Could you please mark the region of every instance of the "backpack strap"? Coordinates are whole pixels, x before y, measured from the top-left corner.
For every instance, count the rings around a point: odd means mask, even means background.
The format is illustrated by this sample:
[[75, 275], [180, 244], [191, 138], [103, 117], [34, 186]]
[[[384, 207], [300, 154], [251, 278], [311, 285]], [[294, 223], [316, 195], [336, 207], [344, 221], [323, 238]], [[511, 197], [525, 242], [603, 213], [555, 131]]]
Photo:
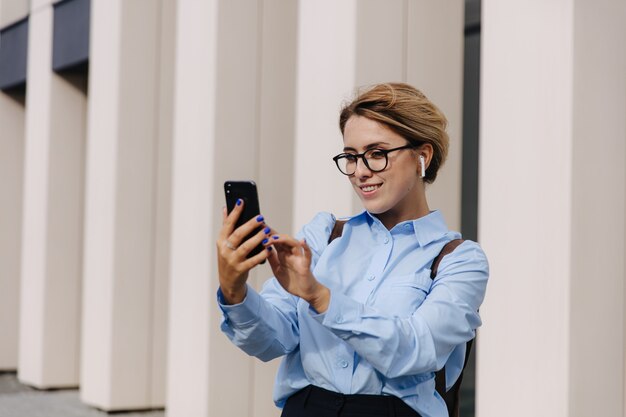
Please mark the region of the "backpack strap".
[[442, 259], [447, 255], [453, 252], [460, 244], [464, 242], [464, 239], [454, 239], [449, 242], [443, 247], [441, 251], [438, 255], [434, 260], [431, 266], [431, 273], [430, 277], [434, 280], [437, 274], [438, 267]]
[[334, 240], [342, 235], [343, 228], [346, 222], [347, 221], [340, 220], [336, 220], [330, 235], [329, 238], [328, 242], [329, 244]]
[[[473, 339], [467, 342], [466, 347], [465, 358], [462, 370], [457, 380], [454, 385], [450, 390], [449, 394], [446, 394], [446, 384], [445, 367], [435, 373], [435, 386], [436, 390], [445, 400], [450, 417], [459, 415], [459, 397], [460, 385], [462, 381], [463, 373], [468, 360], [473, 340]], [[447, 243], [442, 249], [431, 265], [431, 273], [430, 277], [434, 280], [437, 274], [439, 265], [443, 257], [453, 252], [465, 240], [459, 239], [454, 239]]]

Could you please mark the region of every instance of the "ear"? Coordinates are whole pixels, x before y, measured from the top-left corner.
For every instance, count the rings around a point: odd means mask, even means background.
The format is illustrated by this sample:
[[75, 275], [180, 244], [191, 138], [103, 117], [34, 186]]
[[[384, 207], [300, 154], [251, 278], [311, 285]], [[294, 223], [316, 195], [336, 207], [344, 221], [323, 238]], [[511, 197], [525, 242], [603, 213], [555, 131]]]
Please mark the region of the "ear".
[[417, 167], [418, 173], [421, 173], [422, 168], [420, 162], [422, 157], [424, 161], [424, 170], [425, 172], [428, 168], [432, 159], [434, 152], [432, 145], [427, 142], [416, 149], [418, 157], [418, 165]]

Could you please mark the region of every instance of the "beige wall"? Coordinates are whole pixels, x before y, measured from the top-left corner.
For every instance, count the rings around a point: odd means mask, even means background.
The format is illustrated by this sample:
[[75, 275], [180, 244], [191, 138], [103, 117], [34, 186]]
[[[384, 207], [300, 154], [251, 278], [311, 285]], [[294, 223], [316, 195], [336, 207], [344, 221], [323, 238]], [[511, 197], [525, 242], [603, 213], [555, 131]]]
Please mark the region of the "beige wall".
[[[451, 229], [460, 229], [463, 38], [463, 1], [419, 2], [408, 0], [256, 0], [156, 1], [92, 0], [89, 94], [50, 71], [51, 1], [0, 0], [0, 27], [25, 16], [31, 10], [27, 106], [1, 92], [0, 196], [6, 209], [0, 212], [0, 357], [0, 368], [16, 368], [18, 322], [22, 330], [18, 371], [24, 382], [43, 388], [78, 384], [83, 402], [108, 410], [166, 407], [168, 417], [279, 416], [270, 398], [278, 360], [265, 364], [241, 354], [219, 331], [220, 316], [215, 299], [217, 284], [214, 241], [221, 224], [224, 179], [253, 179], [258, 183], [263, 213], [274, 228], [293, 234], [319, 210], [346, 216], [361, 209], [347, 182], [330, 159], [342, 149], [337, 120], [341, 103], [351, 98], [356, 86], [384, 81], [407, 81], [421, 89], [448, 115], [451, 153], [436, 183], [428, 189], [430, 208], [442, 210]], [[550, 416], [625, 415], [626, 325], [624, 271], [626, 126], [624, 34], [625, 7], [620, 0], [509, 3], [483, 0], [479, 237], [489, 257], [492, 271], [478, 344], [477, 417], [531, 415]], [[55, 336], [77, 339], [71, 358], [81, 349], [82, 361], [69, 363]], [[271, 271], [265, 265], [252, 274], [251, 283], [259, 288]], [[17, 286], [22, 288], [22, 317], [18, 319]], [[72, 373], [73, 382], [45, 377]], [[1, 261], [20, 256], [22, 265]], [[516, 407], [510, 408], [511, 390], [516, 394]]]
[[167, 264], [155, 259], [156, 254], [167, 259], [167, 246], [156, 240], [168, 236], [169, 176], [169, 135], [171, 131], [171, 118], [161, 114], [172, 107], [168, 104], [161, 108], [159, 99], [171, 101], [171, 43], [162, 41], [161, 28], [172, 33], [171, 22], [161, 11], [171, 11], [171, 3], [148, 0], [128, 2], [124, 1], [97, 0], [92, 2], [92, 17], [90, 55], [87, 172], [85, 210], [85, 243], [81, 372], [81, 400], [108, 411], [160, 407], [165, 403], [165, 382], [167, 294]]
[[2, 126], [2, 140], [0, 140], [0, 205], [3, 209], [0, 218], [0, 333], [1, 337], [0, 346], [0, 370], [17, 370], [18, 352], [18, 338], [21, 232], [22, 207], [24, 136], [24, 106], [25, 98], [23, 93], [8, 94], [0, 93], [0, 126]]
[[29, 0], [0, 0], [0, 29], [10, 25], [21, 19], [25, 17], [29, 14]]
[[[625, 34], [626, 4], [620, 1], [589, 2], [566, 0], [555, 2], [532, 1], [519, 8], [500, 1], [483, 1], [481, 91], [480, 196], [479, 236], [491, 262], [491, 279], [486, 302], [480, 310], [486, 326], [480, 332], [478, 355], [477, 416], [500, 416], [504, 408], [510, 416], [545, 415], [554, 416], [623, 415], [624, 369], [624, 176], [626, 92], [626, 52], [621, 44]], [[511, 393], [516, 397], [515, 407], [511, 407]]]
[[[0, 336], [0, 370], [17, 370], [18, 356], [19, 301], [22, 216], [24, 142], [25, 94], [21, 92], [0, 93], [0, 127], [2, 125], [0, 145], [0, 205], [3, 209], [0, 215]], [[28, 14], [28, 0], [0, 0], [0, 30], [23, 18]]]
[[[605, 415], [625, 415], [623, 396], [626, 383], [623, 368], [626, 335], [623, 331], [625, 271], [622, 260], [626, 251], [624, 229], [625, 197], [622, 185], [626, 170], [626, 118], [626, 50], [622, 41], [626, 38], [626, 3], [618, 0], [603, 0], [592, 3], [576, 0], [574, 4], [574, 32], [572, 134], [572, 187], [571, 287], [569, 311], [570, 319], [569, 407], [571, 417], [581, 417], [599, 413]], [[601, 380], [601, 385], [591, 382]]]
[[78, 386], [79, 334], [81, 311], [81, 285], [83, 210], [83, 176], [86, 111], [86, 88], [84, 78], [63, 78], [49, 70], [53, 52], [51, 42], [53, 18], [51, 2], [39, 2], [36, 9], [32, 9], [29, 18], [29, 27], [26, 122], [25, 131], [23, 226], [21, 264], [21, 295], [19, 358], [18, 375], [20, 380], [40, 388]]

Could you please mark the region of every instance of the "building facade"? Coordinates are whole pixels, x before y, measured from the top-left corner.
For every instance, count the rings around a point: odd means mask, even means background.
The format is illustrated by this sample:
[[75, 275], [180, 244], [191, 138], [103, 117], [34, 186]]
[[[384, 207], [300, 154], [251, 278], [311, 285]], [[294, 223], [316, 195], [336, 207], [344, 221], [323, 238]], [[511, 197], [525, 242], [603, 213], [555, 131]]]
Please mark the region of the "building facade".
[[[469, 1], [333, 0], [0, 0], [0, 370], [16, 370], [21, 382], [40, 388], [79, 387], [82, 401], [105, 411], [164, 408], [170, 417], [248, 416], [265, 417], [280, 415], [270, 399], [277, 362], [261, 363], [236, 350], [219, 331], [215, 245], [224, 203], [223, 181], [250, 178], [258, 183], [263, 214], [275, 229], [293, 234], [319, 210], [345, 216], [359, 211], [359, 202], [330, 159], [343, 148], [337, 120], [341, 103], [350, 99], [356, 87], [384, 81], [405, 81], [423, 90], [448, 116], [451, 154], [436, 182], [428, 190], [430, 207], [442, 210], [449, 226], [479, 240], [490, 259], [491, 275], [476, 352], [476, 416], [587, 416], [626, 416], [626, 204], [626, 3], [620, 0], [535, 0], [522, 4], [498, 0]], [[479, 57], [466, 52], [480, 45], [480, 83], [468, 75], [468, 64]], [[260, 285], [270, 273], [267, 265], [252, 273], [253, 285]]]

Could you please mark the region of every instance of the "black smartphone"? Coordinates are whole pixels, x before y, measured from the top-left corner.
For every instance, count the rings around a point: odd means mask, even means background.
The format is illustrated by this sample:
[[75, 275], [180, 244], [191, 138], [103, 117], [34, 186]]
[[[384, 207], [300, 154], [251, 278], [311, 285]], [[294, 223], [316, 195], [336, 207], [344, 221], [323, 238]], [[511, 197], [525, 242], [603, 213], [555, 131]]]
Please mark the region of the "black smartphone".
[[[256, 185], [254, 181], [225, 181], [224, 188], [227, 211], [229, 214], [235, 206], [238, 199], [243, 200], [243, 210], [235, 225], [235, 229], [260, 214], [259, 200]], [[265, 250], [264, 245], [260, 244], [247, 255], [248, 259]], [[245, 237], [244, 241], [248, 240], [259, 232], [265, 226], [261, 225]]]

